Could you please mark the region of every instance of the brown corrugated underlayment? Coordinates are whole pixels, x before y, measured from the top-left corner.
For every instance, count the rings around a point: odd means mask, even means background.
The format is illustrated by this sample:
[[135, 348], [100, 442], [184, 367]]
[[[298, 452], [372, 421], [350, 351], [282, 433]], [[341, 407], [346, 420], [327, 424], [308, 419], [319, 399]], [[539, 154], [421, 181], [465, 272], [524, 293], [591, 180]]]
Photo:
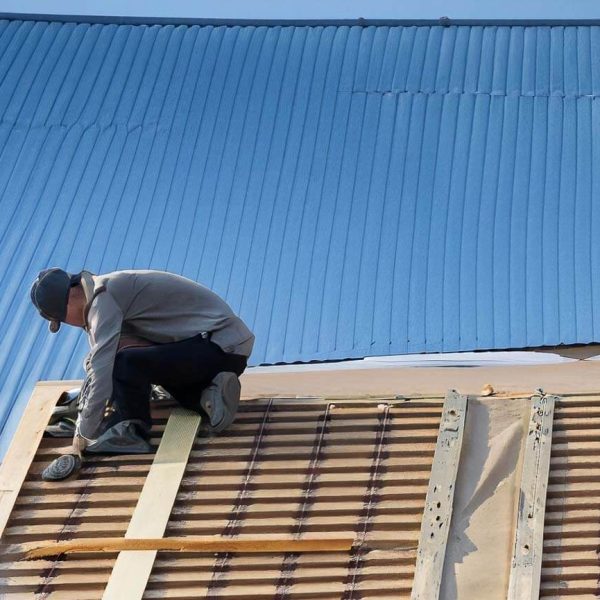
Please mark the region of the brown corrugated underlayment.
[[540, 597], [573, 600], [596, 598], [600, 596], [600, 563], [599, 559], [600, 537], [600, 438], [600, 395], [563, 395], [555, 406], [554, 426], [544, 532], [544, 548]]
[[[237, 536], [301, 538], [332, 534], [354, 538], [352, 551], [315, 554], [229, 554], [159, 553], [146, 588], [144, 598], [297, 598], [364, 599], [410, 597], [420, 525], [443, 399], [398, 400], [390, 397], [371, 400], [262, 399], [243, 403], [236, 424], [225, 434], [212, 438], [197, 438], [164, 536], [221, 535], [234, 540]], [[153, 456], [90, 457], [76, 478], [59, 484], [42, 482], [39, 476], [44, 466], [68, 441], [43, 437], [2, 537], [0, 594], [7, 598], [50, 598], [88, 600], [101, 598], [117, 554], [111, 553], [64, 555], [52, 560], [20, 561], [24, 551], [39, 543], [81, 538], [124, 535]], [[153, 444], [158, 445], [168, 414], [168, 406], [154, 406]]]

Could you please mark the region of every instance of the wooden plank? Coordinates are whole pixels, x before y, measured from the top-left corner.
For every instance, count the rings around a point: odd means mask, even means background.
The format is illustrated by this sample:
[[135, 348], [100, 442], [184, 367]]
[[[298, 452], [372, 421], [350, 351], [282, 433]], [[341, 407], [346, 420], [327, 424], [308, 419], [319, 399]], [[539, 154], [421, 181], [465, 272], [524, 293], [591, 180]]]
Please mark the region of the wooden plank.
[[315, 539], [289, 539], [270, 536], [231, 539], [218, 536], [195, 537], [152, 538], [121, 538], [117, 537], [81, 539], [51, 543], [30, 550], [26, 556], [27, 560], [55, 556], [68, 553], [137, 551], [147, 551], [196, 552], [203, 553], [226, 552], [260, 553], [311, 552], [349, 551], [354, 541], [354, 537], [333, 537], [321, 536]]
[[539, 596], [543, 548], [544, 520], [550, 461], [554, 408], [557, 397], [549, 395], [537, 395], [532, 397], [528, 434], [524, 453], [515, 537], [509, 584], [508, 600], [537, 600]]
[[37, 382], [23, 414], [6, 455], [0, 467], [0, 538], [3, 533], [22, 485], [25, 479], [51, 415], [52, 411], [62, 392], [75, 387], [78, 382], [66, 381]]
[[456, 478], [460, 459], [467, 406], [467, 396], [460, 395], [454, 390], [450, 390], [447, 394], [443, 409], [423, 516], [412, 595], [412, 600], [437, 600], [439, 595], [448, 535], [451, 520]]
[[[171, 413], [160, 444], [145, 482], [125, 536], [127, 538], [158, 538], [163, 537], [191, 450], [197, 435], [201, 420], [199, 414], [180, 408], [175, 408]], [[127, 551], [121, 553], [117, 559], [103, 596], [103, 600], [134, 600], [142, 598], [156, 555], [156, 549], [142, 552]], [[135, 573], [135, 577], [131, 577], [131, 573]]]

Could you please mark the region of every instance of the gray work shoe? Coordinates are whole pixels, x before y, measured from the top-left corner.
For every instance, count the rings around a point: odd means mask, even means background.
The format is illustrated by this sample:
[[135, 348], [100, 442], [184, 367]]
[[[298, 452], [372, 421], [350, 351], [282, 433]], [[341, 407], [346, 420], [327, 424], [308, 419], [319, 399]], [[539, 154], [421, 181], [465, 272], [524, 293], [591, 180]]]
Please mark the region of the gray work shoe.
[[144, 424], [135, 420], [125, 420], [116, 424], [108, 429], [103, 433], [92, 443], [85, 448], [85, 454], [144, 454], [153, 452], [153, 448], [149, 442], [141, 435], [140, 430]]
[[45, 481], [60, 481], [65, 479], [77, 472], [81, 468], [82, 462], [78, 455], [65, 454], [52, 461], [42, 472], [42, 479]]
[[226, 429], [234, 420], [238, 409], [240, 398], [241, 388], [239, 380], [236, 374], [232, 372], [221, 372], [215, 376], [211, 383], [202, 393], [200, 401], [201, 406], [208, 416], [210, 420], [210, 425], [207, 424], [208, 431], [212, 433], [219, 433]]

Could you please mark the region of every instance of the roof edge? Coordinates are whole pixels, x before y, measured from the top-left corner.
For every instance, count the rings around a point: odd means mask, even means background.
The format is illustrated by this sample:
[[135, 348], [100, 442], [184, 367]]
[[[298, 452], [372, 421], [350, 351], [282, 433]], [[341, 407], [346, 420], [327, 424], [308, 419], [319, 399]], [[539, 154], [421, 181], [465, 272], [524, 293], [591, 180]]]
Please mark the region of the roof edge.
[[233, 19], [178, 17], [117, 16], [99, 15], [68, 15], [60, 14], [0, 12], [0, 19], [38, 21], [112, 24], [161, 25], [198, 25], [229, 26], [359, 26], [363, 27], [374, 26], [484, 26], [582, 26], [600, 25], [600, 18], [594, 19], [452, 19], [444, 16], [438, 19], [367, 19], [363, 18], [349, 19]]

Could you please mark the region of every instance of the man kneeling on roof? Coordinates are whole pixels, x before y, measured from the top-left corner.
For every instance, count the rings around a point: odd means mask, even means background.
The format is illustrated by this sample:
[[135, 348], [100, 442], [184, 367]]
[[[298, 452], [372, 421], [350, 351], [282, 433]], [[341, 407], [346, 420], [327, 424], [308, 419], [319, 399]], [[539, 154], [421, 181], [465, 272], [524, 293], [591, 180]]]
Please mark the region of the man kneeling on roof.
[[50, 332], [57, 333], [62, 322], [86, 330], [91, 349], [84, 362], [86, 377], [79, 396], [78, 411], [72, 450], [51, 463], [42, 474], [45, 480], [62, 480], [80, 468], [82, 452], [124, 454], [152, 451], [148, 441], [152, 423], [149, 404], [152, 384], [159, 385], [185, 407], [201, 414], [207, 430], [212, 433], [221, 432], [234, 421], [240, 398], [239, 377], [245, 369], [254, 344], [254, 335], [244, 323], [216, 293], [193, 281], [171, 273], [146, 270], [129, 270], [96, 275], [86, 271], [71, 275], [60, 268], [41, 271], [31, 288], [31, 299], [43, 318], [50, 321]]

